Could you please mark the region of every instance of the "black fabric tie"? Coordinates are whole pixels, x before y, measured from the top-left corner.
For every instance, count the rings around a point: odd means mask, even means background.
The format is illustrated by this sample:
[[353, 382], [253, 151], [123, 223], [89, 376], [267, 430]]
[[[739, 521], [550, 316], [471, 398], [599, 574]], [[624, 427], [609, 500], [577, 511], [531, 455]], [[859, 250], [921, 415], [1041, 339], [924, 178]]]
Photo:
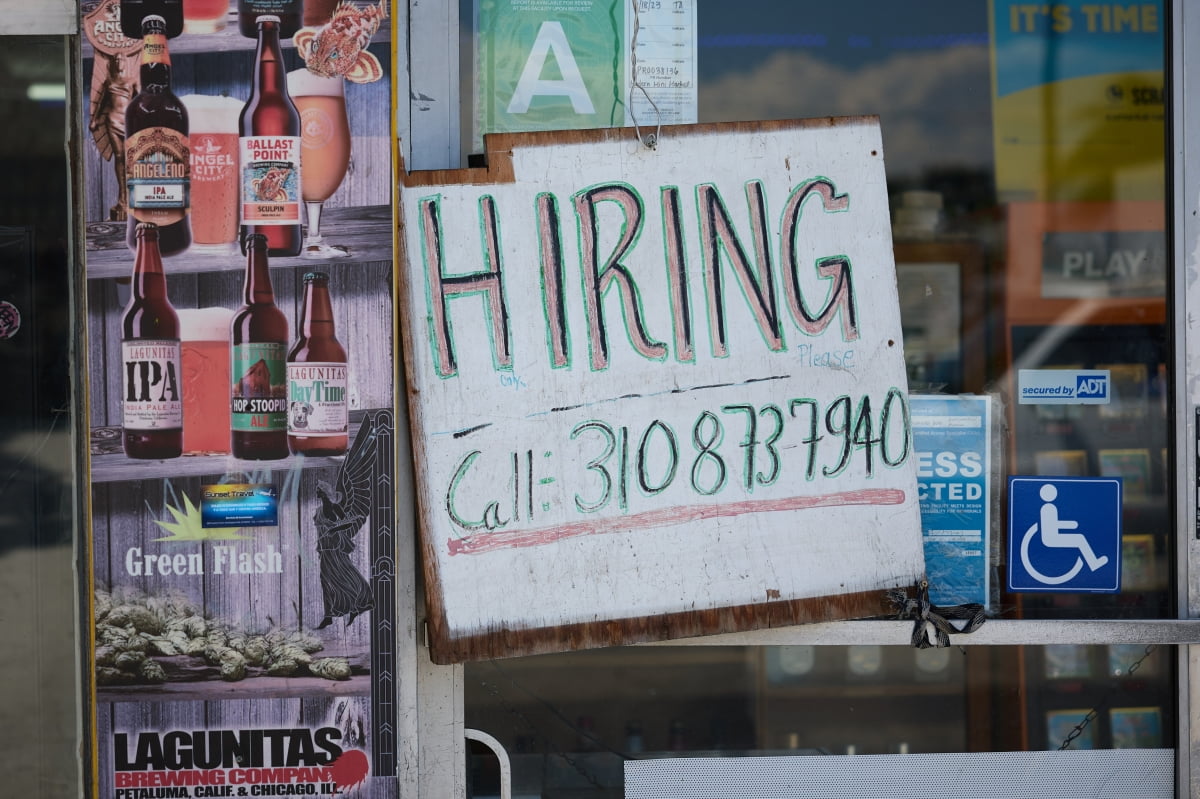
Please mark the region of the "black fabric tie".
[[[913, 619], [914, 625], [911, 640], [913, 646], [920, 649], [935, 647], [941, 648], [950, 646], [949, 634], [968, 634], [979, 628], [987, 620], [983, 604], [973, 603], [944, 607], [931, 604], [929, 597], [928, 581], [922, 580], [916, 584], [917, 597], [910, 597], [906, 591], [895, 589], [888, 591], [888, 598], [897, 609], [896, 617], [900, 619]], [[960, 629], [951, 624], [951, 620], [967, 620], [966, 624]], [[926, 630], [933, 627], [935, 641], [931, 642]]]

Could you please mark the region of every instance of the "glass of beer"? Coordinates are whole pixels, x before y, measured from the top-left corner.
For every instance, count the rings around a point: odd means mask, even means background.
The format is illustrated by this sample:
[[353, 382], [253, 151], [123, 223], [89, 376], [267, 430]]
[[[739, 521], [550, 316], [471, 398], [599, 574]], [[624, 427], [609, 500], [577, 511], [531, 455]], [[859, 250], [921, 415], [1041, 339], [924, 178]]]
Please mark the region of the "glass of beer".
[[184, 33], [213, 33], [224, 29], [230, 12], [230, 0], [183, 0]]
[[342, 77], [327, 78], [316, 75], [305, 67], [288, 73], [288, 91], [301, 117], [301, 191], [307, 213], [307, 227], [300, 257], [318, 259], [349, 256], [345, 248], [326, 244], [321, 233], [321, 215], [324, 203], [339, 187], [349, 167], [351, 144]]
[[228, 389], [230, 382], [230, 328], [232, 313], [228, 308], [177, 309], [180, 322], [183, 419], [183, 454], [226, 454], [230, 452], [231, 407]]
[[192, 252], [226, 255], [235, 252], [238, 234], [239, 214], [238, 149], [238, 122], [243, 103], [235, 98], [203, 95], [188, 95], [181, 98], [188, 111], [191, 167], [191, 189]]

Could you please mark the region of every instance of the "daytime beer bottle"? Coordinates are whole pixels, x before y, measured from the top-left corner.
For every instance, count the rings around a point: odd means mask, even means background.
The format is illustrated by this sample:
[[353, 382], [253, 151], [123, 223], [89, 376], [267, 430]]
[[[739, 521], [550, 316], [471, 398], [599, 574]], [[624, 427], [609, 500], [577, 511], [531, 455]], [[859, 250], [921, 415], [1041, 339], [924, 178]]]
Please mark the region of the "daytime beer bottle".
[[299, 323], [299, 337], [289, 352], [287, 367], [289, 411], [288, 422], [288, 445], [293, 454], [324, 456], [344, 454], [348, 444], [347, 361], [345, 349], [337, 339], [328, 285], [328, 274], [311, 272], [304, 275], [304, 294]]
[[140, 223], [135, 229], [137, 245], [130, 297], [121, 319], [123, 447], [128, 458], [161, 459], [178, 457], [182, 451], [182, 410], [179, 318], [168, 299], [166, 281], [158, 246], [158, 231], [154, 223]]
[[257, 18], [258, 40], [251, 94], [243, 108], [239, 121], [239, 167], [241, 190], [241, 218], [244, 250], [249, 234], [266, 234], [269, 256], [294, 256], [300, 253], [303, 238], [301, 223], [302, 203], [300, 161], [301, 134], [300, 116], [288, 93], [280, 43], [279, 16], [264, 15]]
[[130, 249], [137, 250], [136, 230], [139, 222], [150, 222], [157, 225], [159, 255], [165, 257], [182, 252], [191, 245], [190, 212], [190, 169], [189, 126], [186, 108], [171, 89], [171, 63], [167, 45], [166, 24], [162, 16], [151, 14], [142, 21], [143, 45], [140, 72], [140, 91], [130, 100], [125, 116], [128, 205], [126, 242]]
[[248, 253], [244, 285], [244, 304], [231, 319], [231, 452], [235, 457], [256, 460], [282, 459], [288, 456], [285, 369], [289, 324], [284, 314], [275, 304], [269, 270], [266, 237], [261, 234], [251, 234], [247, 242]]

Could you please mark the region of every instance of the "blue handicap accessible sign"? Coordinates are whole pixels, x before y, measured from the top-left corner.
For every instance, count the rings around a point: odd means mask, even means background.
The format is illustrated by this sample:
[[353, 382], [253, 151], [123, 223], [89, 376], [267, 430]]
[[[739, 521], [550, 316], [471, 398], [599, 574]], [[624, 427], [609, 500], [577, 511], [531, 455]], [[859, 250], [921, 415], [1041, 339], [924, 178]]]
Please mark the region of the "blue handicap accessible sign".
[[1119, 478], [1057, 477], [1032, 477], [1014, 476], [1009, 478], [1008, 571], [1009, 590], [1017, 592], [1117, 593], [1120, 589], [1122, 486]]

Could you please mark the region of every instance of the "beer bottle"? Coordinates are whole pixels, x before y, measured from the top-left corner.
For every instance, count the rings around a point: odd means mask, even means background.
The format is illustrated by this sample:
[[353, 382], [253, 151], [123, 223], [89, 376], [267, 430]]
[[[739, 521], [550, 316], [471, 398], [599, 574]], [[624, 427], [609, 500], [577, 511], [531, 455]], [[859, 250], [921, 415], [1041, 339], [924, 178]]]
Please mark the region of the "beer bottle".
[[179, 318], [168, 299], [166, 281], [159, 252], [157, 227], [152, 223], [140, 223], [136, 229], [137, 245], [130, 298], [121, 319], [123, 447], [128, 458], [157, 459], [178, 457], [182, 451], [182, 409]]
[[239, 121], [239, 166], [241, 177], [243, 251], [250, 233], [266, 234], [270, 257], [299, 255], [302, 244], [301, 212], [302, 204], [300, 162], [301, 131], [299, 114], [288, 93], [279, 39], [279, 16], [265, 15], [258, 18], [258, 40], [255, 69], [250, 96], [243, 108]]
[[165, 34], [169, 39], [179, 36], [183, 31], [184, 23], [183, 0], [119, 0], [119, 15], [121, 32], [128, 38], [139, 39], [142, 35], [142, 21], [146, 15], [157, 15], [163, 17], [165, 24]]
[[244, 304], [231, 319], [231, 451], [234, 457], [257, 460], [281, 459], [288, 456], [285, 370], [289, 324], [284, 314], [275, 304], [269, 270], [266, 237], [261, 234], [251, 234], [247, 243], [248, 253], [244, 284]]
[[238, 21], [240, 34], [249, 38], [256, 38], [258, 34], [257, 21], [262, 15], [272, 15], [279, 18], [279, 34], [282, 39], [291, 38], [301, 24], [303, 13], [303, 0], [238, 0]]
[[142, 22], [143, 45], [140, 72], [140, 90], [130, 101], [125, 114], [128, 204], [127, 244], [132, 251], [137, 249], [136, 230], [139, 222], [150, 222], [157, 225], [159, 252], [163, 258], [186, 250], [191, 244], [190, 211], [190, 153], [188, 137], [189, 126], [186, 108], [171, 89], [171, 64], [167, 44], [165, 20], [160, 15], [146, 15]]
[[337, 339], [328, 286], [328, 275], [318, 272], [304, 274], [304, 297], [300, 313], [298, 338], [288, 354], [287, 365], [288, 389], [288, 443], [292, 454], [317, 455], [339, 455], [345, 452], [348, 444], [347, 359], [345, 350]]

